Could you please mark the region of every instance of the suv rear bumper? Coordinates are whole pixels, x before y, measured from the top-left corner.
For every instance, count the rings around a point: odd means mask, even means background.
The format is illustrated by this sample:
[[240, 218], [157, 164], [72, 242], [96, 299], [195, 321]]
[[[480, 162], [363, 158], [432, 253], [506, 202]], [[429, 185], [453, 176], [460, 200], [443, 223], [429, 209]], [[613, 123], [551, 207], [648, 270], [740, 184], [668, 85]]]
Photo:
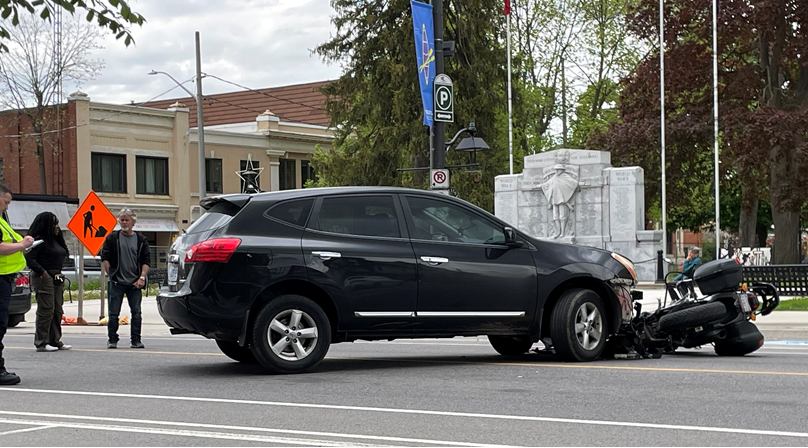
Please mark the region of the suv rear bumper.
[[[164, 288], [157, 296], [158, 311], [166, 324], [171, 328], [172, 334], [191, 333], [197, 334], [213, 339], [236, 340], [241, 332], [242, 319], [225, 319], [221, 315], [210, 309], [211, 298], [191, 294], [185, 295], [169, 292]], [[210, 313], [204, 313], [207, 308]]]
[[25, 314], [30, 311], [32, 307], [30, 289], [28, 292], [16, 294], [12, 294], [9, 307], [9, 315]]

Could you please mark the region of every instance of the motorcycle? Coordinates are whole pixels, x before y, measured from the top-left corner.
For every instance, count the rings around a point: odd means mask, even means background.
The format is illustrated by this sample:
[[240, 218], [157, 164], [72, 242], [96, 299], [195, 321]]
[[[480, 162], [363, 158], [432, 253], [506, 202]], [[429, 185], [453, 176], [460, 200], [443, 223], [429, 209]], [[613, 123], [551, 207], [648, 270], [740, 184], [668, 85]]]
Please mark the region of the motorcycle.
[[[779, 296], [775, 287], [768, 283], [742, 284], [742, 266], [734, 260], [723, 259], [706, 263], [698, 268], [692, 278], [678, 282], [673, 291], [680, 291], [670, 305], [661, 305], [654, 312], [642, 312], [642, 303], [635, 303], [635, 316], [625, 330], [627, 337], [621, 341], [626, 353], [635, 353], [640, 356], [658, 358], [664, 353], [672, 353], [680, 347], [692, 348], [713, 344], [715, 353], [720, 356], [742, 356], [758, 350], [764, 344], [764, 337], [753, 323], [759, 315], [768, 315], [779, 305]], [[693, 284], [699, 287], [705, 297], [697, 297]]]

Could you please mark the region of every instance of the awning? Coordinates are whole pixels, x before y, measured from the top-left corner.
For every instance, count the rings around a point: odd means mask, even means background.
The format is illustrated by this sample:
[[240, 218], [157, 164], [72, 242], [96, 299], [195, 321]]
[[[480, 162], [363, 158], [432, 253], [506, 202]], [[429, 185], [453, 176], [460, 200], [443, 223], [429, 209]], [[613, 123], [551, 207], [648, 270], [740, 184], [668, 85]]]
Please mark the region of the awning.
[[[140, 218], [136, 220], [133, 230], [137, 231], [158, 232], [177, 232], [179, 231], [178, 227], [174, 221], [169, 219]], [[120, 224], [116, 224], [115, 230], [120, 230]]]
[[13, 229], [19, 229], [23, 230], [28, 229], [36, 216], [40, 213], [45, 211], [49, 211], [55, 214], [58, 218], [60, 227], [65, 231], [67, 224], [71, 218], [68, 212], [66, 203], [62, 202], [19, 201], [12, 200], [8, 209], [8, 215], [9, 223]]

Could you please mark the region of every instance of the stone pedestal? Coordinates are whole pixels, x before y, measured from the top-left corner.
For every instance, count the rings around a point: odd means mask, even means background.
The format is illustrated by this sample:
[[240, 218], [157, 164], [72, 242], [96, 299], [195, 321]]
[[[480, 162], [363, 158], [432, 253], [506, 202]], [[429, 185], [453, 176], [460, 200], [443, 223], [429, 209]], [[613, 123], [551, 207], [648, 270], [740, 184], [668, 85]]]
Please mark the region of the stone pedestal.
[[[641, 167], [611, 168], [610, 152], [563, 149], [525, 157], [523, 174], [498, 176], [495, 181], [495, 215], [534, 237], [544, 239], [611, 250], [626, 256], [637, 264], [637, 273], [640, 280], [656, 280], [656, 251], [661, 249], [662, 232], [644, 231], [644, 175]], [[568, 207], [569, 213], [566, 231], [561, 237], [556, 235], [557, 223], [554, 219], [554, 205], [561, 217], [561, 208]], [[578, 185], [568, 201], [553, 192], [554, 188], [570, 186], [573, 179]], [[561, 182], [554, 182], [554, 176], [564, 177]]]

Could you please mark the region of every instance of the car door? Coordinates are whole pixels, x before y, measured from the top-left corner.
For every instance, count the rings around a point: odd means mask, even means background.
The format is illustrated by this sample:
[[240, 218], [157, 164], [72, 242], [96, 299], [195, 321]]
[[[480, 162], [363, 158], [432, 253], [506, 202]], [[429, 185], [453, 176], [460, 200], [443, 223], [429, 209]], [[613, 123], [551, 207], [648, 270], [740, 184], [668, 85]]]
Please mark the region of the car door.
[[322, 287], [335, 299], [340, 316], [339, 329], [375, 333], [396, 331], [413, 325], [417, 298], [417, 268], [412, 247], [406, 233], [401, 206], [397, 197], [391, 194], [350, 195], [326, 196], [319, 199], [303, 238], [303, 250], [310, 281]]
[[417, 331], [428, 333], [437, 330], [448, 329], [489, 333], [505, 330], [525, 331], [532, 321], [536, 310], [537, 286], [537, 273], [529, 245], [518, 248], [506, 247], [503, 226], [472, 207], [467, 207], [457, 200], [439, 198], [432, 195], [403, 195], [403, 204], [413, 247], [418, 265], [419, 284], [417, 310]]

